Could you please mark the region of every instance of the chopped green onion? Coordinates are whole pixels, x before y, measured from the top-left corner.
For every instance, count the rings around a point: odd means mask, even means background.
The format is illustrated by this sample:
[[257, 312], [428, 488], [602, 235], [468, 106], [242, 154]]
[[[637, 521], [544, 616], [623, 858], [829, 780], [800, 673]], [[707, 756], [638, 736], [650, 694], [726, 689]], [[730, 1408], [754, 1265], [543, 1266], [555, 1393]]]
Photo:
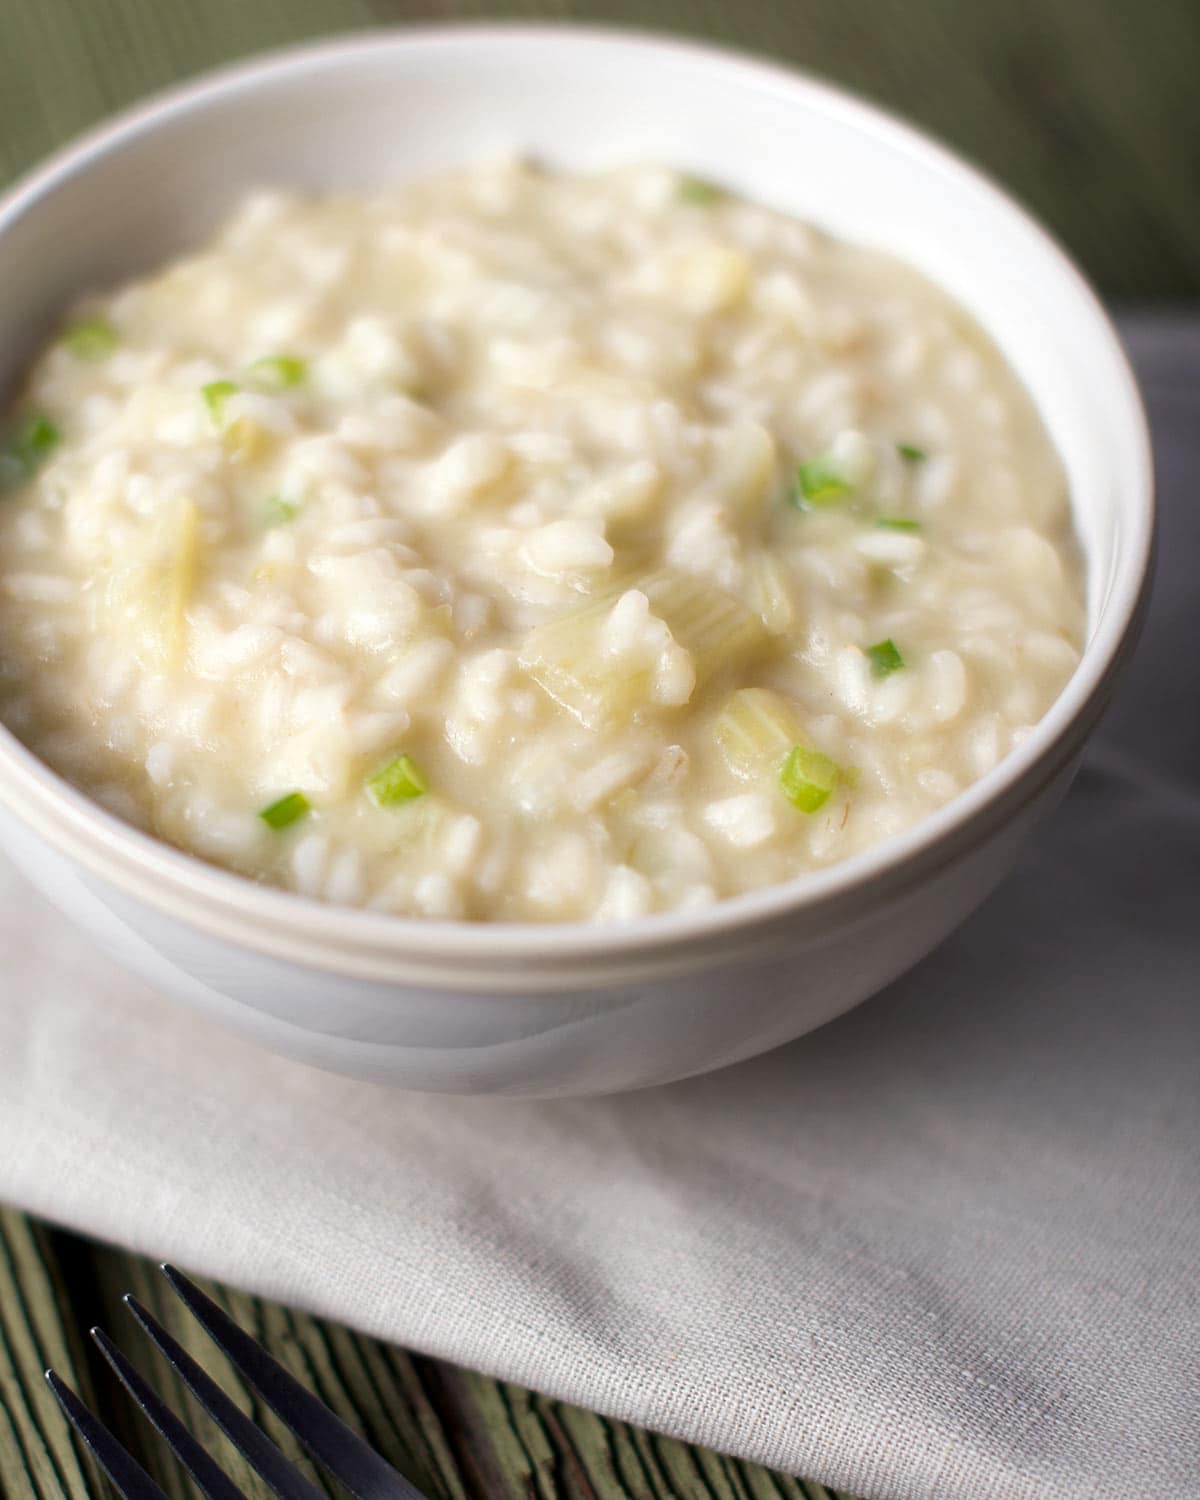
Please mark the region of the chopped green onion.
[[914, 519], [897, 517], [879, 517], [875, 523], [877, 528], [898, 532], [911, 533], [920, 532], [922, 528], [922, 523]]
[[61, 434], [56, 424], [43, 414], [35, 413], [27, 418], [21, 426], [0, 444], [0, 489], [5, 489], [23, 482], [31, 477], [48, 454], [60, 442]]
[[226, 378], [208, 383], [201, 388], [201, 393], [212, 419], [218, 426], [222, 424], [224, 417], [224, 408], [229, 397], [237, 393], [239, 389], [238, 384]]
[[889, 638], [865, 649], [865, 655], [870, 659], [872, 674], [882, 679], [905, 666], [904, 659], [892, 639]]
[[823, 753], [796, 744], [791, 750], [780, 772], [780, 784], [789, 801], [802, 812], [813, 813], [825, 804], [838, 781], [840, 772], [836, 763]]
[[840, 471], [828, 458], [822, 457], [802, 463], [798, 466], [793, 484], [788, 495], [788, 501], [794, 507], [800, 509], [822, 508], [838, 501], [850, 492], [851, 487]]
[[899, 454], [907, 461], [912, 463], [923, 461], [928, 456], [926, 451], [917, 446], [906, 443], [897, 443], [896, 447]]
[[42, 458], [59, 443], [61, 434], [56, 424], [43, 414], [34, 414], [26, 422], [20, 432], [17, 440], [23, 452], [32, 460], [36, 462]]
[[70, 351], [79, 358], [90, 361], [99, 361], [111, 354], [119, 344], [119, 337], [115, 328], [106, 319], [95, 317], [76, 322], [67, 328], [63, 336], [63, 342]]
[[428, 790], [428, 784], [423, 774], [409, 755], [401, 754], [367, 778], [366, 787], [369, 796], [381, 808], [395, 807], [421, 796]]
[[720, 188], [704, 179], [694, 176], [686, 175], [680, 179], [677, 190], [680, 201], [700, 205], [710, 205], [720, 201], [724, 195]]
[[297, 517], [302, 507], [297, 503], [288, 501], [275, 494], [266, 503], [264, 519], [267, 526], [272, 527], [289, 523]]
[[260, 819], [274, 830], [283, 830], [305, 817], [311, 810], [311, 805], [307, 797], [301, 791], [295, 791], [282, 797], [259, 812]]
[[294, 356], [280, 355], [259, 359], [251, 367], [251, 373], [258, 383], [278, 391], [291, 389], [303, 383], [307, 376], [308, 366], [306, 360]]

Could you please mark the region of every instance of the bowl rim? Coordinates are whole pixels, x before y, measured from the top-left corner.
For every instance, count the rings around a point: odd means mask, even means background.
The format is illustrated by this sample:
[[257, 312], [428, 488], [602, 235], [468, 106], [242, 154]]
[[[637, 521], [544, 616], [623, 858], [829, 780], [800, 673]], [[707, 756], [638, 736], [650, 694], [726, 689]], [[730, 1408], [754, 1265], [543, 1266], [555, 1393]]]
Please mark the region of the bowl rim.
[[1121, 532], [1103, 608], [1073, 676], [1025, 741], [976, 782], [911, 827], [826, 868], [721, 900], [697, 911], [653, 914], [626, 922], [478, 922], [411, 917], [330, 904], [255, 882], [184, 852], [120, 820], [55, 773], [0, 724], [0, 804], [70, 860], [166, 916], [266, 956], [346, 975], [451, 988], [468, 981], [475, 990], [549, 990], [572, 980], [612, 984], [654, 972], [682, 973], [749, 950], [772, 928], [807, 917], [816, 928], [861, 909], [867, 891], [907, 888], [994, 831], [1068, 766], [1103, 707], [1113, 675], [1129, 652], [1148, 596], [1154, 527], [1153, 471], [1148, 427], [1136, 381], [1112, 323], [1088, 281], [1051, 234], [987, 174], [891, 112], [804, 71], [718, 45], [640, 29], [573, 23], [539, 24], [516, 21], [365, 29], [278, 48], [202, 73], [147, 97], [85, 131], [18, 179], [0, 199], [0, 236], [93, 163], [166, 123], [272, 80], [395, 52], [586, 46], [633, 51], [712, 70], [760, 90], [804, 96], [810, 105], [937, 167], [951, 189], [968, 188], [1022, 228], [1033, 252], [1069, 285], [1107, 347], [1120, 390], [1112, 421], [1121, 423], [1138, 482], [1124, 497]]

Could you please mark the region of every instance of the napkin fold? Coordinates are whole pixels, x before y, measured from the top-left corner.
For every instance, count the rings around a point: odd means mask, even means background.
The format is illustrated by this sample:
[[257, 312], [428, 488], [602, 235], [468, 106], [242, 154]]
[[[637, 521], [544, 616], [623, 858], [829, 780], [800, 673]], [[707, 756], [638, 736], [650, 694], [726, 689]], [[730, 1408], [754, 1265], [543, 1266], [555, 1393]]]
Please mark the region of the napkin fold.
[[1163, 517], [1160, 588], [1136, 663], [1072, 793], [1004, 888], [932, 957], [878, 998], [791, 1047], [725, 1072], [628, 1097], [539, 1103], [400, 1095], [264, 1055], [121, 975], [0, 865], [0, 1196], [28, 1211], [576, 1403], [882, 1500], [1194, 1499], [1200, 1492], [1200, 641], [1200, 317], [1158, 316], [1125, 321], [1155, 422]]

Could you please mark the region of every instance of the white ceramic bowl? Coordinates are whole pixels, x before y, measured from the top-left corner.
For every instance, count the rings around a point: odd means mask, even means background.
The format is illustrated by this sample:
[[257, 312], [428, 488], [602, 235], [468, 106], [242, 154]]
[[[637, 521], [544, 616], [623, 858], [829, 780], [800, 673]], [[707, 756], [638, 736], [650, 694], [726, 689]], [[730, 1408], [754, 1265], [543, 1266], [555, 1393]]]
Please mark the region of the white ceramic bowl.
[[276, 183], [303, 189], [372, 187], [511, 147], [572, 168], [636, 158], [663, 160], [731, 184], [749, 196], [905, 257], [959, 298], [989, 330], [1029, 387], [1065, 462], [1087, 563], [1091, 631], [1081, 666], [1037, 731], [993, 772], [915, 828], [831, 869], [693, 913], [643, 919], [624, 927], [484, 925], [408, 920], [326, 906], [248, 883], [153, 841], [104, 813], [0, 731], [0, 836], [22, 870], [131, 969], [269, 1047], [321, 1066], [414, 1089], [548, 1095], [629, 1089], [718, 1067], [790, 1040], [866, 998], [925, 954], [989, 892], [1010, 866], [1036, 817], [1060, 797], [1130, 646], [1145, 592], [1153, 526], [1147, 431], [1135, 386], [1111, 326], [1085, 283], [1047, 236], [989, 182], [903, 124], [806, 77], [689, 44], [596, 30], [512, 28], [398, 31], [317, 45], [234, 68], [168, 94], [92, 134], [23, 183], [0, 207], [0, 388], [7, 386], [64, 306], [81, 291], [149, 269], [202, 239], [248, 188]]

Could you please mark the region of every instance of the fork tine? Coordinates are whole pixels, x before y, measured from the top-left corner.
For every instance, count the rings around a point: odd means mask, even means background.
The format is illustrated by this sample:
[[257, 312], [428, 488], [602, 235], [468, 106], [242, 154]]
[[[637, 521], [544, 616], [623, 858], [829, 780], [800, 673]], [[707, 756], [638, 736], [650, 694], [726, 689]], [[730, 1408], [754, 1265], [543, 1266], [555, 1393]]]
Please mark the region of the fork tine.
[[211, 1500], [245, 1500], [245, 1496], [229, 1479], [176, 1415], [147, 1383], [102, 1330], [94, 1327], [90, 1332], [105, 1358], [139, 1408], [157, 1430], [204, 1495]]
[[160, 1268], [175, 1292], [225, 1354], [238, 1371], [313, 1454], [359, 1500], [427, 1500], [418, 1489], [382, 1459], [362, 1439], [308, 1391], [185, 1276], [167, 1263]]
[[122, 1500], [167, 1500], [164, 1492], [136, 1462], [112, 1434], [53, 1370], [47, 1369], [45, 1377], [68, 1422], [93, 1454]]
[[176, 1371], [194, 1397], [243, 1456], [282, 1500], [327, 1500], [326, 1496], [298, 1472], [272, 1441], [251, 1421], [190, 1356], [133, 1296], [127, 1295], [124, 1301], [137, 1322]]

